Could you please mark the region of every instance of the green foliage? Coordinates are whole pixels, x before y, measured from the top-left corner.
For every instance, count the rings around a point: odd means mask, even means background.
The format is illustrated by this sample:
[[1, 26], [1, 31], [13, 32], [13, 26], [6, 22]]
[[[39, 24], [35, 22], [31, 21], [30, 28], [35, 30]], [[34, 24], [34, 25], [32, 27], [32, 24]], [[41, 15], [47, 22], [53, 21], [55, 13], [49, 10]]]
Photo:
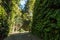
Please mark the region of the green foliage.
[[9, 31], [9, 27], [7, 26], [9, 26], [7, 18], [7, 15], [4, 9], [5, 8], [0, 5], [0, 40], [2, 40], [6, 37], [8, 36]]
[[32, 18], [33, 14], [33, 9], [35, 1], [36, 0], [27, 0], [27, 1], [23, 10], [22, 11], [22, 17], [23, 21], [22, 19], [23, 23], [22, 28], [25, 30], [30, 31], [31, 29], [32, 24], [31, 26], [32, 22]]
[[[60, 30], [60, 24], [59, 26], [60, 22], [60, 17], [59, 19], [60, 15], [59, 17], [60, 13], [59, 15], [60, 9], [50, 8], [49, 5], [50, 7], [53, 2], [53, 5], [56, 5], [60, 4], [60, 3], [54, 0], [53, 1], [51, 0], [36, 0], [34, 8], [33, 17], [32, 29], [32, 33], [37, 35], [41, 37], [39, 38], [42, 38], [44, 40], [60, 40], [59, 36], [60, 38], [60, 32], [59, 34]], [[56, 4], [54, 4], [55, 2]], [[51, 3], [51, 1], [52, 1], [52, 2]], [[57, 3], [58, 3], [59, 4], [57, 4]]]
[[[10, 32], [14, 32], [12, 30], [15, 24], [18, 24], [16, 23], [15, 23], [17, 19], [14, 17], [18, 16], [20, 17], [21, 13], [18, 6], [19, 2], [19, 0], [15, 1], [17, 0], [11, 0], [11, 1], [8, 6], [11, 7], [8, 9], [12, 11], [9, 11], [8, 15], [9, 13], [8, 18], [9, 23], [8, 21], [9, 24]], [[17, 18], [18, 18], [19, 17], [17, 17]]]
[[20, 15], [20, 11], [18, 7], [19, 0], [15, 1], [17, 0], [0, 0], [0, 40], [2, 40], [6, 37], [7, 37], [9, 32], [10, 32], [12, 28], [10, 27], [13, 27], [15, 21], [13, 20], [15, 20], [15, 16], [18, 15]]

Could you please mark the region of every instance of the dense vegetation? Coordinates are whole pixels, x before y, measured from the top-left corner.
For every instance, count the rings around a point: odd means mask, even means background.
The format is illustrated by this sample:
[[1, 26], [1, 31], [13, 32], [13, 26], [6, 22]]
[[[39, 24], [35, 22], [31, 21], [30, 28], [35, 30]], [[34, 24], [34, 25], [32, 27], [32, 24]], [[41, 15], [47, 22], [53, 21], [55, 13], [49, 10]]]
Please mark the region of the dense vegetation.
[[20, 4], [18, 3], [22, 0], [0, 0], [0, 40], [2, 40], [6, 37], [7, 37], [9, 33], [17, 31], [21, 31], [21, 29], [25, 30], [26, 31], [31, 31], [31, 33], [36, 35], [40, 37], [41, 39], [46, 40], [60, 40], [59, 36], [60, 38], [60, 13], [59, 15], [60, 11], [60, 0], [27, 0], [26, 4], [25, 5], [24, 9], [20, 8], [19, 6]]
[[60, 15], [59, 17], [60, 13], [59, 15], [60, 11], [59, 3], [60, 5], [60, 0], [56, 1], [58, 0], [36, 0], [34, 8], [33, 17], [32, 31], [32, 33], [37, 35], [41, 37], [39, 38], [42, 38], [44, 40], [60, 40], [59, 36], [60, 38], [60, 17], [59, 19]]
[[22, 14], [23, 22], [23, 26], [22, 24], [23, 29], [28, 30], [30, 30], [32, 25], [31, 26], [32, 22], [33, 13], [33, 9], [35, 1], [36, 0], [27, 0], [27, 1], [23, 10], [22, 9]]
[[[18, 8], [17, 5], [18, 4], [16, 0], [0, 0], [0, 40], [3, 40], [6, 36], [7, 38], [9, 31], [10, 33], [10, 30], [14, 23], [14, 19], [15, 17], [18, 13], [15, 13], [18, 11], [19, 12]], [[20, 14], [21, 13], [19, 13], [19, 14]]]
[[[3, 40], [4, 38], [7, 37], [9, 33], [15, 32], [15, 31], [20, 31], [21, 28], [23, 28], [24, 30], [29, 30], [30, 27], [29, 24], [31, 20], [31, 16], [28, 13], [27, 14], [24, 12], [24, 14], [23, 14], [22, 9], [19, 8], [19, 2], [20, 2], [20, 0], [0, 0], [0, 40]], [[22, 17], [22, 15], [24, 16]], [[30, 8], [30, 5], [29, 8]], [[31, 1], [31, 0], [30, 0]], [[32, 2], [33, 2], [33, 1]], [[30, 3], [30, 2], [29, 2]], [[28, 4], [28, 3], [27, 4]], [[28, 6], [28, 5], [27, 5]], [[26, 9], [26, 8], [25, 8]], [[29, 10], [28, 11], [29, 11]], [[28, 20], [27, 20], [28, 19]]]

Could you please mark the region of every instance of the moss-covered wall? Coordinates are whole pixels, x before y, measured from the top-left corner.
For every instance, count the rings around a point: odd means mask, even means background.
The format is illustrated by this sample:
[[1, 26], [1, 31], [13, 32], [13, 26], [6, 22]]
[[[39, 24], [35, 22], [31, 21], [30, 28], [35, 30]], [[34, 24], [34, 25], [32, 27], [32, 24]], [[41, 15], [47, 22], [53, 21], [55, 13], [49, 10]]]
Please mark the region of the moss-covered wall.
[[6, 37], [8, 36], [9, 31], [9, 27], [7, 14], [4, 8], [6, 6], [2, 6], [2, 3], [4, 2], [0, 1], [0, 40], [2, 40]]
[[[15, 1], [17, 0], [0, 0], [0, 40], [2, 40], [9, 35], [7, 34], [12, 30], [10, 29], [14, 30], [10, 27], [13, 27], [15, 21], [15, 17], [19, 15], [20, 15], [20, 11], [18, 7], [19, 0]], [[17, 4], [17, 2], [18, 2], [18, 3]]]
[[59, 9], [60, 0], [36, 0], [33, 14], [33, 18], [32, 29], [32, 33], [37, 35], [41, 37], [39, 38], [42, 38], [44, 40], [60, 40], [59, 36], [60, 38], [60, 7]]

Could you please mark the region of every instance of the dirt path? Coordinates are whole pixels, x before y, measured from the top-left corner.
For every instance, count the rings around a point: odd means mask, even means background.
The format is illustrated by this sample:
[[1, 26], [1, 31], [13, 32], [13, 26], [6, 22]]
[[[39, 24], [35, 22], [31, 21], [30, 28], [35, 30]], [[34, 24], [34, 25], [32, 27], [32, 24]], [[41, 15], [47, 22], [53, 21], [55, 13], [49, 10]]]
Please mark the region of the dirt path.
[[11, 34], [10, 36], [5, 39], [6, 40], [40, 40], [40, 39], [34, 36], [27, 32], [28, 33], [21, 33]]

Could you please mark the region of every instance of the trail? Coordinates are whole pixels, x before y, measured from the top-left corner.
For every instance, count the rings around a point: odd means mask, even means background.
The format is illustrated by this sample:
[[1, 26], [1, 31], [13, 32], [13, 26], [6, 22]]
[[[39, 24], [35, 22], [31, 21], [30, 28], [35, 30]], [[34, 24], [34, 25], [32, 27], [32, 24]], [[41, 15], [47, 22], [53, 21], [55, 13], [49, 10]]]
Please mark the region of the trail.
[[25, 33], [15, 33], [9, 34], [11, 35], [4, 39], [5, 40], [41, 40], [39, 38], [35, 36], [28, 32], [23, 32]]

